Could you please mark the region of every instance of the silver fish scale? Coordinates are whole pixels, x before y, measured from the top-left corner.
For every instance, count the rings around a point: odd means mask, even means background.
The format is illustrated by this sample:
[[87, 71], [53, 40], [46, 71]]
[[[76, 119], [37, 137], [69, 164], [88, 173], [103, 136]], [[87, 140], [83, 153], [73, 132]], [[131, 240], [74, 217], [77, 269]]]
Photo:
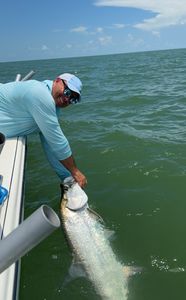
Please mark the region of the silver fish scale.
[[87, 209], [75, 212], [69, 210], [66, 207], [62, 213], [64, 216], [64, 224], [67, 235], [73, 248], [72, 250], [81, 262], [84, 269], [89, 279], [95, 287], [97, 293], [105, 300], [126, 300], [128, 291], [127, 288], [127, 280], [124, 276], [123, 267], [117, 260], [115, 255], [105, 234], [103, 225], [92, 216]]

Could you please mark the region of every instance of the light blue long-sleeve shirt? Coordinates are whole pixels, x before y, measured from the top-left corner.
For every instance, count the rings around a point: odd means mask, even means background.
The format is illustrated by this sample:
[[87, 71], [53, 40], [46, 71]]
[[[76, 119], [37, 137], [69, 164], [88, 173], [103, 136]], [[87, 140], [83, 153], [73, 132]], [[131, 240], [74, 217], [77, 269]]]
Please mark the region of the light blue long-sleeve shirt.
[[[63, 133], [59, 124], [58, 117], [58, 108], [56, 108], [54, 100], [51, 94], [53, 82], [48, 80], [42, 82], [33, 80], [22, 82], [12, 82], [4, 84], [0, 84], [0, 130], [6, 137], [23, 136], [36, 132], [40, 132], [42, 144], [49, 160], [53, 167], [59, 169], [61, 165], [59, 161], [68, 158], [72, 153], [67, 139]], [[60, 174], [56, 169], [56, 173]], [[61, 177], [66, 177], [62, 175]]]

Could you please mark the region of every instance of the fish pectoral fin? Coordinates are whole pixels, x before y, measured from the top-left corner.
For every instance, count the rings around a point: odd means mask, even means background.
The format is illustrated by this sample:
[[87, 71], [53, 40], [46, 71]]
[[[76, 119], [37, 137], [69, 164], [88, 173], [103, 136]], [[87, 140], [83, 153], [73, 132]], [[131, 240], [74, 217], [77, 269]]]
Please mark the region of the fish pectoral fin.
[[64, 280], [62, 286], [63, 287], [64, 287], [69, 283], [74, 280], [80, 277], [87, 277], [84, 269], [81, 263], [79, 262], [75, 262], [73, 261]]
[[104, 229], [104, 234], [107, 240], [108, 239], [110, 241], [116, 240], [115, 239], [116, 236], [115, 231], [107, 229]]
[[130, 277], [137, 274], [142, 273], [142, 267], [132, 266], [125, 266], [124, 265], [123, 270], [125, 277], [129, 278]]
[[96, 220], [104, 224], [104, 220], [102, 218], [99, 214], [89, 207], [86, 209], [88, 210], [90, 215]]
[[87, 277], [86, 274], [86, 273], [81, 263], [82, 262], [73, 261], [73, 262], [69, 269], [69, 274], [73, 280], [74, 279], [75, 279], [79, 277]]

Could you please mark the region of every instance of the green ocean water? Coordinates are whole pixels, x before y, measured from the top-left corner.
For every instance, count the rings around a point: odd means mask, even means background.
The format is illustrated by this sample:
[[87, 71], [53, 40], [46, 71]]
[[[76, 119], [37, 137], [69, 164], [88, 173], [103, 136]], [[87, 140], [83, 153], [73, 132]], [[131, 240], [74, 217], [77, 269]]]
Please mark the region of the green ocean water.
[[[30, 61], [22, 62], [0, 63], [0, 82], [13, 81], [17, 73], [26, 74], [32, 69], [36, 70], [35, 80], [54, 79], [59, 74], [65, 72], [75, 73], [83, 80], [83, 87], [82, 103], [64, 109], [60, 120], [62, 128], [70, 143], [78, 166], [86, 174], [88, 181], [86, 192], [89, 198], [89, 205], [99, 213], [105, 221], [106, 227], [115, 231], [115, 238], [111, 245], [119, 260], [125, 265], [141, 266], [143, 272], [130, 278], [128, 300], [181, 300], [186, 298], [186, 133], [186, 49], [162, 51], [64, 59]], [[85, 300], [99, 300], [91, 284], [84, 279], [77, 279], [61, 290], [62, 284], [71, 262], [71, 254], [65, 240], [63, 232], [59, 229], [22, 259], [21, 268], [20, 300]], [[28, 141], [25, 194], [25, 217], [29, 215], [42, 204], [50, 205], [58, 214], [60, 198], [59, 180], [47, 162], [37, 136], [29, 136]]]

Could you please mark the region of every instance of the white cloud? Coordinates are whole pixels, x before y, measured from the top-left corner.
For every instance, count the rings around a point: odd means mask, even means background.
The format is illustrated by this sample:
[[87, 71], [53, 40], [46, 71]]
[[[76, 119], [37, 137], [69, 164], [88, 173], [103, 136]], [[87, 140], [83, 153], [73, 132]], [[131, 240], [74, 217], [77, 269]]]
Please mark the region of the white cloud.
[[157, 37], [159, 38], [160, 36], [160, 32], [158, 31], [152, 31], [152, 34]]
[[128, 40], [133, 41], [135, 39], [133, 35], [129, 33], [128, 36]]
[[42, 45], [41, 50], [44, 51], [48, 50], [49, 49], [46, 45]]
[[66, 44], [65, 47], [69, 49], [72, 48], [72, 44]]
[[103, 28], [102, 27], [98, 27], [97, 29], [96, 27], [96, 32], [101, 33], [103, 32]]
[[166, 27], [174, 25], [182, 25], [186, 24], [186, 0], [97, 0], [94, 5], [101, 6], [126, 7], [136, 8], [153, 12], [157, 15], [153, 18], [145, 19], [140, 23], [136, 24], [135, 27], [141, 29], [154, 31], [160, 28]]
[[43, 45], [37, 46], [28, 46], [28, 50], [31, 51], [44, 51], [49, 50], [48, 45], [47, 47], [44, 43]]
[[81, 26], [71, 29], [71, 33], [72, 32], [82, 33], [87, 32], [87, 28], [83, 26]]
[[141, 47], [145, 48], [144, 47], [146, 48], [147, 46], [145, 42], [142, 38], [139, 38], [135, 36], [134, 35], [129, 33], [127, 36], [127, 40], [126, 41], [128, 45], [132, 46], [133, 49], [140, 49]]
[[102, 36], [104, 37], [99, 37], [99, 39], [98, 39], [100, 43], [100, 44], [104, 46], [108, 44], [112, 41], [112, 37], [110, 36]]
[[117, 29], [121, 29], [127, 26], [125, 24], [115, 23], [117, 24], [113, 24], [113, 27]]

